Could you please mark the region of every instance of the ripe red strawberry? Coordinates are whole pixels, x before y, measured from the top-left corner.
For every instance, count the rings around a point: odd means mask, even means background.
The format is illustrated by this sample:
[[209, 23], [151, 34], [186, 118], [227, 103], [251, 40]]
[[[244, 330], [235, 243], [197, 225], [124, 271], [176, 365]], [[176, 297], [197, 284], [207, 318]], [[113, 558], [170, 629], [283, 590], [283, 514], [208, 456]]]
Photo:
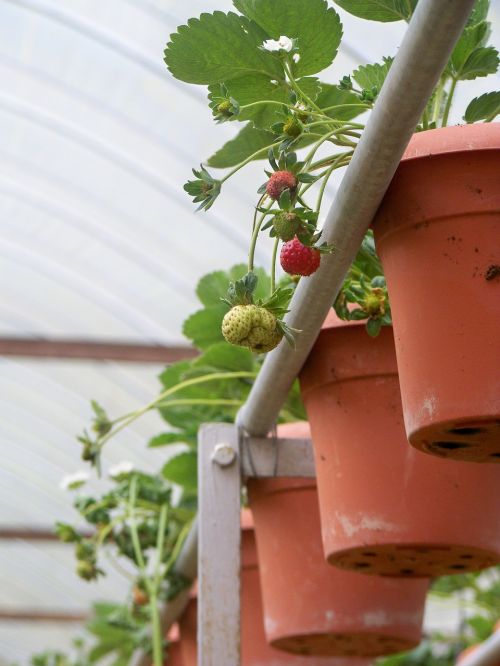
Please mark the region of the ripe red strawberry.
[[284, 271], [292, 275], [308, 276], [314, 273], [318, 268], [320, 264], [320, 253], [317, 249], [306, 246], [299, 241], [297, 237], [283, 244], [280, 255], [280, 262]]
[[278, 200], [285, 189], [289, 189], [292, 193], [295, 191], [298, 182], [296, 177], [291, 171], [276, 171], [271, 176], [266, 186], [266, 192], [272, 200]]

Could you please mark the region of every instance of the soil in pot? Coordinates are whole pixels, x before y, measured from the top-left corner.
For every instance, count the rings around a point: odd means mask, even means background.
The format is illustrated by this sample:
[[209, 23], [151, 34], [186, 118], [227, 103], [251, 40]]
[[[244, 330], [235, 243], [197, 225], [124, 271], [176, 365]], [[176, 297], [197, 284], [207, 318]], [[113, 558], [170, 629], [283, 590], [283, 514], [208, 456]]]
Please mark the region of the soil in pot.
[[[266, 634], [272, 646], [298, 654], [311, 655], [378, 656], [410, 649], [420, 643], [422, 620], [428, 583], [426, 579], [410, 580], [372, 576], [336, 569], [324, 561], [317, 492], [315, 480], [280, 478], [276, 479], [251, 479], [248, 483], [249, 498], [254, 518], [259, 559]], [[308, 423], [295, 423], [278, 426], [278, 435], [289, 437], [306, 438], [310, 436]]]
[[476, 462], [500, 462], [500, 123], [484, 123], [422, 132], [413, 137], [373, 222], [376, 245], [386, 276], [392, 312], [406, 430], [410, 443], [418, 449], [443, 457]]
[[408, 445], [404, 427], [392, 328], [384, 327], [378, 337], [370, 338], [361, 323], [339, 321], [332, 310], [301, 373], [301, 388], [312, 431], [325, 553], [330, 563], [355, 571], [393, 576], [436, 576], [477, 570], [500, 563], [500, 467], [494, 464], [474, 465], [430, 456]]

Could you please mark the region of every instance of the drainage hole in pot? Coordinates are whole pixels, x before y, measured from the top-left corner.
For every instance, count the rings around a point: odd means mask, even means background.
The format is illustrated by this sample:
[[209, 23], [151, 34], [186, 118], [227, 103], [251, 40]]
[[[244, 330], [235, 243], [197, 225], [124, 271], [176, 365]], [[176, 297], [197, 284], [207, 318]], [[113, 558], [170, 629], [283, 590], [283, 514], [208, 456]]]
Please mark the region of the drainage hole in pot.
[[413, 569], [407, 568], [402, 568], [404, 569], [400, 569], [400, 573], [404, 575], [410, 575], [415, 573]]
[[462, 564], [453, 564], [449, 566], [451, 567], [450, 568], [455, 570], [459, 570], [467, 568], [466, 567], [466, 566]]
[[486, 431], [485, 429], [480, 427], [456, 427], [447, 431], [451, 434], [464, 435], [474, 435], [479, 434]]
[[377, 557], [377, 553], [376, 553], [372, 551], [363, 551], [362, 554], [363, 555], [367, 557]]
[[433, 442], [433, 446], [443, 449], [449, 450], [453, 450], [462, 448], [466, 448], [471, 445], [469, 443], [450, 441], [437, 441]]
[[500, 458], [500, 452], [498, 453], [494, 453], [490, 454], [490, 457], [495, 458]]
[[471, 554], [462, 554], [461, 556], [460, 554], [460, 559], [472, 559], [473, 557], [473, 555]]
[[354, 566], [357, 568], [365, 568], [370, 566], [370, 564], [365, 562], [354, 562]]

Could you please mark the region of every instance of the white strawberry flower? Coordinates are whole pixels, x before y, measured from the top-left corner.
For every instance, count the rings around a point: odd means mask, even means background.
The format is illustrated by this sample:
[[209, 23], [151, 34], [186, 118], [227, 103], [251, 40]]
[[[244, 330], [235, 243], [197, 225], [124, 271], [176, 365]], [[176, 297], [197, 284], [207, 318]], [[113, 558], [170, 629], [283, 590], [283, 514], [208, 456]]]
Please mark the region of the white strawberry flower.
[[109, 469], [108, 473], [109, 477], [115, 479], [123, 475], [130, 474], [134, 469], [134, 465], [131, 461], [124, 460], [114, 465]]
[[65, 475], [61, 480], [59, 485], [62, 490], [74, 490], [84, 485], [90, 478], [89, 472], [81, 470], [71, 474]]
[[295, 63], [298, 63], [300, 59], [300, 54], [296, 53], [294, 54], [293, 54], [292, 58]]
[[274, 40], [270, 39], [263, 42], [263, 49], [273, 52], [283, 50], [287, 52], [291, 52], [294, 46], [293, 40], [286, 36], [281, 35], [278, 40]]

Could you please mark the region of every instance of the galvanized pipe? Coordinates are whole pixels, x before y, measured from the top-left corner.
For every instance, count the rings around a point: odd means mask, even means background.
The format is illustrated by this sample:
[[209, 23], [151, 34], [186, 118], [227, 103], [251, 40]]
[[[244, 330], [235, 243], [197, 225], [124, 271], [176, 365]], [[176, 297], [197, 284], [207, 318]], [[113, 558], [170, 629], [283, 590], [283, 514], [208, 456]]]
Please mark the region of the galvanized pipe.
[[474, 652], [464, 658], [460, 662], [460, 666], [497, 666], [500, 662], [500, 631], [497, 631], [475, 649]]
[[289, 325], [301, 331], [296, 337], [296, 349], [292, 350], [285, 340], [269, 354], [264, 363], [245, 404], [238, 413], [237, 424], [251, 435], [264, 437], [273, 426], [290, 388], [308, 355], [322, 324], [340, 289], [344, 278], [393, 176], [396, 168], [470, 13], [475, 0], [420, 0], [394, 62], [325, 221], [322, 239], [335, 246], [334, 254], [322, 256], [320, 269], [312, 277], [301, 280], [290, 306], [291, 310], [286, 320]]

